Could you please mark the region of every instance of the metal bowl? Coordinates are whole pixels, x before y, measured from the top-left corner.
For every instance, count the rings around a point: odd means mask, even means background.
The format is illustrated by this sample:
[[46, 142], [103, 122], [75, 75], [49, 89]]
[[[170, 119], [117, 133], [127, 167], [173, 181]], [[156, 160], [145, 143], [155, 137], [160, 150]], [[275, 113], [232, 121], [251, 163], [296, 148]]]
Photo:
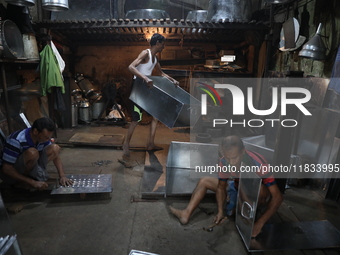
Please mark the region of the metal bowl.
[[137, 9], [133, 10], [130, 10], [126, 13], [125, 18], [128, 19], [163, 19], [170, 18], [169, 14], [166, 11], [157, 9]]
[[190, 20], [198, 22], [204, 22], [206, 20], [208, 12], [208, 10], [192, 10], [194, 11], [189, 11], [187, 15], [186, 20]]

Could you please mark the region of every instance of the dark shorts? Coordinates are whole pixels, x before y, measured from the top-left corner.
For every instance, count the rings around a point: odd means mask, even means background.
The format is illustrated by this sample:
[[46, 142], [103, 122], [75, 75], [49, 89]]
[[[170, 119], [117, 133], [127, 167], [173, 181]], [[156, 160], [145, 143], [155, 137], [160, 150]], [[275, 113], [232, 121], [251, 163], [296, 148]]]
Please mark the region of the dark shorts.
[[[131, 119], [132, 121], [136, 121], [138, 122], [142, 120], [142, 115], [144, 111], [145, 113], [144, 109], [133, 102], [132, 103], [131, 115]], [[133, 79], [132, 83], [132, 87], [133, 89], [135, 79]], [[147, 114], [149, 115], [148, 112]]]
[[[27, 174], [24, 173], [25, 169], [24, 156], [24, 154], [21, 154], [16, 161], [13, 167], [17, 170], [16, 171], [23, 175], [27, 176], [35, 180], [40, 181], [47, 181], [48, 179], [48, 174], [46, 168], [48, 161], [47, 154], [46, 149], [47, 151], [47, 147], [46, 147], [40, 152], [39, 153], [39, 158], [37, 163], [29, 173]], [[0, 179], [9, 184], [13, 184], [17, 182], [17, 180], [13, 179], [13, 178], [6, 175], [0, 169]]]

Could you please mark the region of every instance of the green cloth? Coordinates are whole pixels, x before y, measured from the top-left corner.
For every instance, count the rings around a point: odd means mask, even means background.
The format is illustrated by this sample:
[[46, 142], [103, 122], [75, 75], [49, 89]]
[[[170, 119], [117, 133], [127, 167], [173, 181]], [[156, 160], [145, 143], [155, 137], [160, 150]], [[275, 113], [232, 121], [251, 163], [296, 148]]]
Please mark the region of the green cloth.
[[64, 84], [56, 57], [50, 45], [46, 45], [42, 51], [40, 53], [40, 78], [42, 91], [42, 95], [45, 96], [47, 92], [51, 94], [51, 88], [54, 87], [60, 87], [63, 94], [64, 92], [65, 94], [65, 89]]

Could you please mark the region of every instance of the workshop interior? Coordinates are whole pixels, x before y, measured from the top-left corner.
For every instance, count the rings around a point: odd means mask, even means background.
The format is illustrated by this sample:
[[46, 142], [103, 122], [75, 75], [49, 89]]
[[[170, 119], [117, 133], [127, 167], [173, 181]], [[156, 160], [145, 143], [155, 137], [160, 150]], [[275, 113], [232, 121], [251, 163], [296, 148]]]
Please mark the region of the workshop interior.
[[[59, 146], [66, 177], [73, 181], [73, 186], [62, 186], [52, 161], [47, 164], [48, 188], [43, 191], [13, 187], [0, 178], [0, 255], [59, 254], [171, 255], [178, 254], [340, 254], [340, 17], [340, 1], [334, 0], [127, 0], [0, 0], [0, 157], [10, 135], [20, 130], [32, 128], [34, 121], [47, 116], [56, 124], [51, 141]], [[227, 136], [240, 136], [246, 150], [262, 155], [270, 166], [284, 201], [262, 229], [261, 234], [254, 238], [252, 234], [260, 209], [261, 177], [250, 171], [240, 173], [235, 215], [221, 224], [212, 223], [218, 207], [214, 192], [208, 191], [187, 225], [181, 224], [168, 208], [174, 206], [184, 209], [200, 179], [204, 177], [216, 178], [223, 152], [220, 142]], [[156, 52], [156, 60], [161, 69], [155, 68], [147, 78], [153, 81], [152, 87], [131, 71], [131, 64], [146, 49], [152, 48], [151, 39], [156, 33], [165, 37], [164, 47]], [[127, 160], [123, 154], [129, 130], [135, 121], [131, 113], [136, 104], [143, 109], [130, 142], [130, 155]], [[145, 147], [154, 119], [158, 120], [155, 141], [162, 148], [148, 151]]]

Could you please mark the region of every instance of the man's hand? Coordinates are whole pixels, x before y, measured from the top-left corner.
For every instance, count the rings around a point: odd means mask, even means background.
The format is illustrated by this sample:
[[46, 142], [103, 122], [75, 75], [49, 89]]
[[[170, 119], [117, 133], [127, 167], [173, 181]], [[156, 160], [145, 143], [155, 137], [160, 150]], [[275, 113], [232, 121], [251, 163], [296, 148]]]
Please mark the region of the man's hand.
[[44, 190], [48, 188], [48, 184], [45, 182], [37, 181], [33, 181], [32, 186], [36, 189], [40, 190], [40, 191]]
[[263, 225], [262, 223], [257, 221], [257, 223], [256, 221], [253, 227], [252, 236], [253, 237], [255, 238], [259, 233], [260, 235], [260, 233], [262, 229]]
[[214, 221], [214, 223], [218, 225], [223, 223], [225, 220], [226, 219], [223, 213], [219, 213], [215, 216]]
[[176, 88], [179, 86], [179, 82], [177, 80], [173, 79], [173, 81], [172, 81]]
[[148, 87], [151, 88], [153, 87], [153, 81], [151, 79], [147, 78], [144, 80], [146, 82]]
[[68, 186], [72, 186], [73, 182], [73, 181], [64, 176], [60, 178], [59, 181], [60, 185], [64, 186], [64, 187]]

